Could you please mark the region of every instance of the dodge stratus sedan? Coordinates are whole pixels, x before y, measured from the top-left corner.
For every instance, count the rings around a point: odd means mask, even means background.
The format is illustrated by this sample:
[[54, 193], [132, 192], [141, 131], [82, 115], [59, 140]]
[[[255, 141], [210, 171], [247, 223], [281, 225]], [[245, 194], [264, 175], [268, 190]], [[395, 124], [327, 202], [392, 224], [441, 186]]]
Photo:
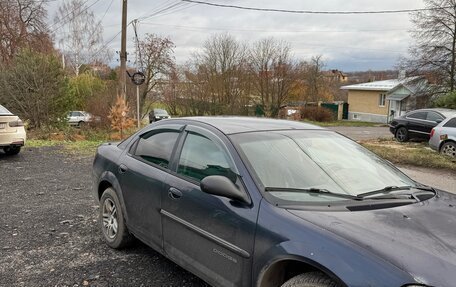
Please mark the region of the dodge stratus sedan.
[[201, 117], [164, 120], [149, 126], [119, 144], [108, 143], [99, 147], [94, 162], [95, 195], [100, 204], [100, 225], [104, 239], [111, 248], [121, 248], [137, 238], [213, 286], [366, 287], [456, 286], [456, 195], [428, 187], [413, 181], [393, 166], [344, 136], [315, 126], [296, 122], [264, 119], [220, 117]]

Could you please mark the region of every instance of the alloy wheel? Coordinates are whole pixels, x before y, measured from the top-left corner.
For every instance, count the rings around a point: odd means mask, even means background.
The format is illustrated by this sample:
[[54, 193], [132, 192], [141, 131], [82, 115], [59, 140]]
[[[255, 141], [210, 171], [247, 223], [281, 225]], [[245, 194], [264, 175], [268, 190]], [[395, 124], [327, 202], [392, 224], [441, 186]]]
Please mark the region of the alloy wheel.
[[112, 199], [108, 198], [106, 198], [103, 205], [102, 221], [103, 227], [103, 231], [108, 238], [111, 239], [115, 239], [118, 229], [118, 224], [117, 209]]
[[446, 143], [442, 148], [441, 153], [448, 156], [455, 157], [456, 157], [456, 144], [454, 143]]

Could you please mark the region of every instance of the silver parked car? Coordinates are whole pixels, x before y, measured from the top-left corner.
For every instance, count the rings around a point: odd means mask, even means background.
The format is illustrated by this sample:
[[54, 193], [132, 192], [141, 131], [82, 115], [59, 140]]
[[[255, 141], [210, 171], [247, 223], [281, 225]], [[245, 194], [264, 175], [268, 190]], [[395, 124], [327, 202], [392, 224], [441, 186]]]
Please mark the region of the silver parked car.
[[67, 118], [69, 125], [74, 126], [78, 126], [80, 127], [88, 123], [96, 122], [100, 122], [100, 117], [96, 116], [84, 111], [72, 111], [68, 113]]
[[434, 128], [432, 130], [430, 136], [429, 145], [432, 149], [437, 151], [445, 155], [451, 156], [456, 158], [456, 116], [452, 117], [446, 119]]

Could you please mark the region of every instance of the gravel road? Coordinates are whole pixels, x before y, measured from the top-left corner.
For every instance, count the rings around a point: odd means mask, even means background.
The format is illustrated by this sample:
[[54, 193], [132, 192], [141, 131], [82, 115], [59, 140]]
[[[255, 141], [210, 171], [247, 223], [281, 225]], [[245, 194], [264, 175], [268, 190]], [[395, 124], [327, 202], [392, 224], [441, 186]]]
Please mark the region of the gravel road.
[[91, 192], [91, 169], [92, 157], [80, 157], [73, 155], [65, 155], [57, 146], [43, 148], [27, 148], [16, 157], [7, 157], [0, 153], [0, 286], [207, 286], [204, 282], [176, 265], [151, 249], [140, 243], [131, 248], [121, 251], [112, 250], [103, 243], [97, 221], [98, 208]]
[[[162, 286], [207, 286], [204, 282], [139, 242], [133, 247], [122, 251], [112, 250], [103, 243], [97, 221], [98, 207], [91, 194], [91, 171], [92, 157], [65, 154], [60, 147], [45, 147], [41, 148], [27, 148], [16, 157], [7, 157], [0, 153], [0, 286]], [[428, 184], [434, 184], [441, 188], [456, 192], [456, 178], [453, 173], [436, 171], [411, 167], [400, 168], [415, 179]]]

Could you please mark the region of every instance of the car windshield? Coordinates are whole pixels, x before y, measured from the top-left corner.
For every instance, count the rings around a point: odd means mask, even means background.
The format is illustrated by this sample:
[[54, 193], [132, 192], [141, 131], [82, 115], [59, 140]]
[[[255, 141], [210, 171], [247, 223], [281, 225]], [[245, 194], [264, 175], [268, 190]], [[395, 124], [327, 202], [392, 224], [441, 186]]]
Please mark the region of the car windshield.
[[[247, 161], [250, 169], [261, 185], [266, 189], [268, 194], [283, 200], [300, 202], [313, 201], [331, 201], [342, 200], [328, 193], [346, 194], [354, 196], [375, 190], [379, 190], [389, 186], [415, 186], [415, 182], [387, 162], [356, 143], [334, 132], [313, 130], [298, 130], [294, 131], [258, 132], [232, 135], [231, 138]], [[324, 190], [328, 192], [299, 192], [299, 189]]]
[[6, 108], [1, 105], [0, 106], [0, 115], [12, 115], [12, 113], [6, 109]]
[[162, 109], [154, 109], [154, 114], [157, 115], [168, 115], [167, 111]]

